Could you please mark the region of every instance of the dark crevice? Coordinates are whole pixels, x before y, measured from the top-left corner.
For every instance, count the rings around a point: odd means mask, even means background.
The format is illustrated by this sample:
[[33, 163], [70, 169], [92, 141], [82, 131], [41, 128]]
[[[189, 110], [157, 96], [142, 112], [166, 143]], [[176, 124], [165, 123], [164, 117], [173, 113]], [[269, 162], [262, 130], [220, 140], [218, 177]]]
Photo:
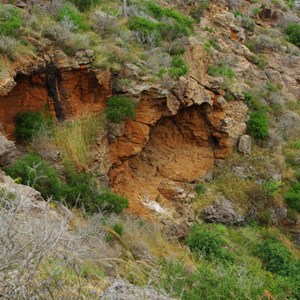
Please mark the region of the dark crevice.
[[55, 67], [52, 62], [46, 64], [46, 85], [47, 91], [49, 96], [53, 101], [54, 108], [57, 120], [61, 121], [65, 121], [65, 116], [61, 105], [59, 101], [59, 94], [58, 87], [60, 79], [60, 74], [58, 70]]

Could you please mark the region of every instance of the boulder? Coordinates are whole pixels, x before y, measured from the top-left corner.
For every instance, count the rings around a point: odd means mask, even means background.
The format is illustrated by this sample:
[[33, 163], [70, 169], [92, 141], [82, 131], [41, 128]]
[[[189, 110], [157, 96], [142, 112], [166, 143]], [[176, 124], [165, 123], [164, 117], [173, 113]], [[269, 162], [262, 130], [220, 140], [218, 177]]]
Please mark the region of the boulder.
[[244, 221], [244, 217], [235, 212], [230, 201], [224, 198], [220, 199], [222, 200], [217, 201], [212, 205], [205, 208], [202, 212], [202, 217], [206, 222], [213, 223], [219, 223], [227, 225], [241, 225]]
[[251, 137], [248, 135], [242, 135], [239, 140], [238, 149], [238, 151], [244, 154], [251, 154]]
[[5, 136], [1, 135], [0, 136], [0, 164], [1, 166], [5, 166], [9, 164], [10, 163], [13, 156], [13, 151], [17, 149], [16, 148], [14, 142], [7, 140]]
[[139, 287], [126, 282], [127, 281], [119, 280], [115, 280], [111, 285], [111, 286], [106, 289], [100, 299], [101, 300], [135, 300], [139, 299], [152, 300], [171, 300], [173, 299], [151, 288]]

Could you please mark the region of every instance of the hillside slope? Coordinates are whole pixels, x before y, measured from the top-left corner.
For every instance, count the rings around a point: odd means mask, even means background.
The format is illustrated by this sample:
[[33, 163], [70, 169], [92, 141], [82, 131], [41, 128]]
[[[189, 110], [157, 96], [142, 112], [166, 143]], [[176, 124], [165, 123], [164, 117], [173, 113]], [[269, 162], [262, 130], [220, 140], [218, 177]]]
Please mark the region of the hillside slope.
[[299, 2], [295, 1], [170, 1], [128, 1], [124, 16], [121, 1], [94, 0], [50, 1], [3, 1], [0, 5], [0, 120], [2, 127], [0, 161], [3, 171], [1, 175], [0, 228], [2, 248], [0, 255], [0, 296], [9, 299], [100, 299], [202, 299], [299, 299], [300, 261], [300, 181], [299, 171], [300, 141], [300, 33]]

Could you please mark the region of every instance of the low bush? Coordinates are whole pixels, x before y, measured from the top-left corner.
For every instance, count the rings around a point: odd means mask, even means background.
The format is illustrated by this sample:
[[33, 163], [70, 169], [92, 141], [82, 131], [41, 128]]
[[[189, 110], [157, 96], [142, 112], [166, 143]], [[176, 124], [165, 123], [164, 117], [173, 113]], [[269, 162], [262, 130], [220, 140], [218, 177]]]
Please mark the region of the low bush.
[[[117, 223], [112, 226], [113, 231], [114, 231], [120, 236], [122, 236], [124, 232], [124, 225], [120, 223]], [[111, 233], [107, 233], [105, 237], [105, 240], [108, 242], [112, 241], [114, 238], [114, 237]]]
[[273, 179], [269, 179], [269, 180], [264, 181], [261, 186], [262, 192], [264, 197], [266, 201], [269, 200], [274, 199], [278, 194], [280, 190], [281, 186], [281, 182], [277, 180]]
[[194, 225], [191, 229], [189, 233], [186, 238], [186, 242], [189, 247], [194, 253], [198, 254], [202, 253], [207, 259], [214, 259], [228, 260], [230, 255], [225, 251], [224, 246], [226, 245], [226, 241], [222, 236], [222, 231], [219, 231], [217, 225], [213, 226], [199, 225]]
[[15, 36], [18, 34], [22, 25], [22, 21], [19, 9], [12, 5], [6, 5], [0, 4], [0, 35]]
[[192, 30], [193, 20], [174, 10], [170, 8], [164, 8], [157, 4], [152, 2], [146, 2], [144, 6], [141, 6], [141, 8], [147, 16], [143, 17], [135, 15], [130, 18], [128, 23], [129, 29], [133, 31], [136, 39], [141, 45], [155, 46], [161, 42], [161, 40], [172, 41], [179, 38], [189, 36]]
[[290, 24], [286, 27], [285, 32], [287, 34], [288, 38], [289, 41], [299, 47], [300, 47], [300, 24], [296, 23], [291, 23], [293, 24]]
[[161, 34], [159, 29], [159, 25], [158, 23], [142, 17], [136, 16], [133, 17], [129, 19], [128, 25], [129, 29], [133, 31], [138, 42], [142, 44], [153, 46], [153, 45], [157, 45], [161, 40]]
[[100, 0], [68, 0], [71, 2], [81, 11], [86, 11], [91, 9], [91, 8], [95, 6], [101, 2]]
[[169, 70], [169, 74], [173, 77], [178, 77], [183, 76], [187, 74], [189, 70], [189, 68], [184, 59], [179, 56], [174, 56], [172, 59], [171, 67]]
[[88, 173], [78, 172], [76, 170], [68, 169], [66, 179], [67, 184], [65, 193], [68, 203], [74, 207], [79, 207], [84, 208], [85, 211], [91, 213], [97, 209], [94, 204], [96, 196], [98, 192], [95, 178], [92, 174]]
[[174, 20], [183, 27], [191, 29], [193, 24], [193, 20], [190, 18], [171, 8], [165, 8], [153, 2], [148, 1], [146, 4], [147, 11], [155, 18], [159, 20], [161, 20], [164, 18], [170, 18]]
[[263, 105], [261, 103], [259, 97], [255, 94], [254, 94], [250, 91], [248, 91], [244, 93], [244, 101], [248, 107], [252, 110], [259, 111], [263, 111], [265, 109]]
[[44, 118], [42, 114], [38, 111], [29, 111], [18, 114], [16, 117], [16, 122], [15, 135], [18, 141], [27, 141], [31, 140], [33, 136], [37, 134], [43, 125], [44, 123]]
[[41, 193], [45, 200], [52, 197], [56, 200], [60, 200], [64, 197], [65, 186], [61, 181], [57, 172], [50, 164], [45, 161], [38, 155], [34, 153], [30, 153], [22, 158], [16, 161], [13, 165], [6, 169], [6, 172], [13, 178], [18, 178], [23, 184], [28, 185], [32, 187], [41, 192]]
[[200, 22], [202, 16], [204, 15], [205, 11], [209, 9], [211, 4], [210, 0], [200, 0], [202, 1], [197, 1], [190, 10], [189, 13], [192, 18], [197, 22]]
[[107, 108], [106, 112], [108, 120], [114, 123], [118, 123], [119, 124], [123, 122], [127, 119], [134, 119], [136, 114], [135, 111], [135, 106], [132, 100], [129, 98], [122, 96], [113, 96], [108, 100], [107, 104]]
[[7, 36], [3, 35], [1, 36], [0, 34], [0, 54], [6, 55], [10, 60], [11, 60], [15, 59], [16, 49], [19, 47], [20, 43], [18, 40], [12, 37]]
[[59, 11], [58, 19], [60, 22], [64, 22], [68, 21], [69, 22], [71, 21], [77, 29], [82, 30], [87, 30], [89, 29], [89, 25], [87, 24], [84, 16], [79, 13], [76, 9], [76, 8], [66, 5]]
[[104, 191], [97, 196], [95, 202], [95, 206], [99, 207], [101, 210], [106, 211], [112, 213], [120, 213], [125, 209], [129, 207], [129, 200], [117, 194], [110, 191]]
[[257, 111], [255, 112], [250, 113], [250, 118], [248, 122], [247, 123], [247, 128], [250, 134], [253, 138], [263, 140], [267, 138], [269, 134], [269, 126], [267, 117], [264, 111]]
[[258, 256], [267, 270], [273, 273], [279, 274], [284, 276], [289, 274], [289, 270], [292, 259], [292, 255], [290, 251], [278, 241], [274, 238], [267, 238], [262, 244], [258, 245], [254, 252], [254, 254]]
[[198, 196], [205, 194], [206, 190], [205, 186], [202, 184], [198, 184], [195, 186], [195, 190]]
[[263, 69], [267, 66], [267, 62], [265, 58], [261, 55], [252, 55], [249, 57], [249, 61], [256, 65], [259, 69]]
[[48, 23], [42, 30], [42, 34], [43, 36], [52, 40], [55, 42], [56, 46], [66, 53], [67, 55], [72, 56], [78, 51], [88, 49], [90, 46], [90, 40], [88, 36], [84, 34], [75, 33], [71, 32], [69, 28], [65, 27], [60, 23]]
[[217, 65], [209, 66], [208, 70], [208, 74], [215, 77], [220, 76], [221, 76], [228, 79], [233, 79], [235, 76], [235, 74], [232, 68], [228, 66], [221, 64], [222, 65]]
[[297, 183], [293, 183], [288, 191], [284, 194], [285, 201], [289, 207], [290, 208], [299, 212], [300, 212], [300, 184], [298, 181]]

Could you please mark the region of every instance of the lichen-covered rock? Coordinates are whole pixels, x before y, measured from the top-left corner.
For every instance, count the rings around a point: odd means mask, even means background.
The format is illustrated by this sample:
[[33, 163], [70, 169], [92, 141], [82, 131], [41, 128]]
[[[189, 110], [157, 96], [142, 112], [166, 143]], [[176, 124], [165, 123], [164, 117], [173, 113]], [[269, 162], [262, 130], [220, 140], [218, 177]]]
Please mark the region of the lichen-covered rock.
[[223, 198], [218, 201], [217, 201], [212, 205], [205, 208], [202, 212], [202, 217], [206, 222], [213, 223], [219, 223], [229, 225], [239, 225], [243, 224], [244, 220], [244, 217], [239, 214], [233, 209], [231, 201], [228, 200], [224, 198]]
[[5, 136], [1, 135], [0, 136], [0, 164], [1, 166], [5, 166], [9, 164], [10, 163], [12, 158], [13, 158], [13, 153], [15, 149], [16, 151], [16, 147], [14, 143], [14, 142], [8, 140]]
[[151, 288], [145, 287], [139, 287], [126, 282], [122, 280], [115, 280], [110, 287], [105, 290], [103, 295], [101, 296], [100, 300], [136, 300], [140, 299], [149, 300], [176, 300], [173, 298], [171, 298]]
[[251, 146], [252, 142], [251, 141], [251, 137], [248, 135], [242, 135], [239, 140], [238, 149], [239, 152], [246, 154], [251, 154]]

